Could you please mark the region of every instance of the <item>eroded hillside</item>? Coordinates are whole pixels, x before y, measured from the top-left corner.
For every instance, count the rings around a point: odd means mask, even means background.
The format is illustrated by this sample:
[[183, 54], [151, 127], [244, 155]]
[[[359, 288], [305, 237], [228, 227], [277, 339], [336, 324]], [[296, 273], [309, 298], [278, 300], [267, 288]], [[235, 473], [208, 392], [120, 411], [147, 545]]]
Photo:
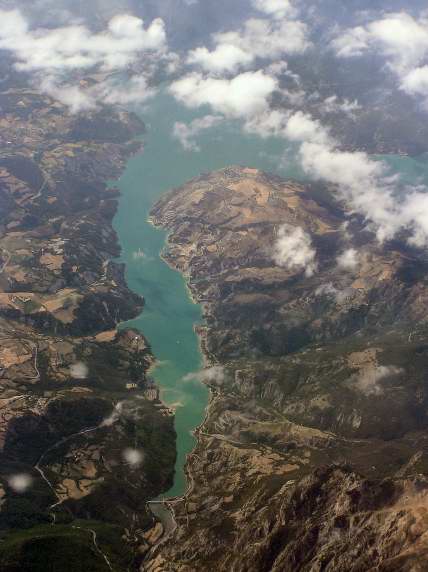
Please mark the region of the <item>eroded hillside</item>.
[[123, 265], [113, 261], [119, 254], [119, 245], [111, 223], [116, 210], [118, 191], [107, 186], [108, 179], [119, 175], [126, 159], [142, 146], [137, 136], [144, 128], [138, 117], [122, 112], [99, 111], [83, 116], [71, 114], [51, 99], [29, 89], [11, 89], [0, 94], [0, 218], [0, 533], [4, 539], [0, 547], [0, 569], [7, 571], [44, 569], [47, 553], [52, 569], [73, 570], [84, 568], [90, 570], [125, 569], [132, 564], [137, 549], [142, 553], [149, 548], [143, 534], [153, 521], [145, 503], [171, 485], [175, 458], [175, 434], [170, 413], [159, 401], [159, 392], [145, 373], [154, 361], [146, 339], [137, 331], [118, 329], [119, 323], [140, 314], [144, 301], [127, 289]]
[[[362, 219], [349, 213], [325, 188], [282, 180], [253, 169], [234, 167], [198, 178], [165, 196], [153, 209], [152, 220], [171, 231], [165, 259], [185, 274], [194, 297], [204, 305], [206, 325], [199, 330], [208, 365], [222, 366], [224, 374], [210, 376], [211, 400], [204, 424], [197, 430], [198, 444], [188, 461], [189, 488], [186, 497], [172, 502], [178, 527], [169, 539], [152, 552], [144, 570], [220, 570], [229, 571], [308, 570], [422, 570], [427, 556], [428, 427], [426, 377], [428, 358], [426, 307], [428, 292], [424, 254], [410, 248], [404, 239], [381, 245]], [[310, 269], [280, 263], [274, 253], [284, 225], [308, 235], [314, 254]]]

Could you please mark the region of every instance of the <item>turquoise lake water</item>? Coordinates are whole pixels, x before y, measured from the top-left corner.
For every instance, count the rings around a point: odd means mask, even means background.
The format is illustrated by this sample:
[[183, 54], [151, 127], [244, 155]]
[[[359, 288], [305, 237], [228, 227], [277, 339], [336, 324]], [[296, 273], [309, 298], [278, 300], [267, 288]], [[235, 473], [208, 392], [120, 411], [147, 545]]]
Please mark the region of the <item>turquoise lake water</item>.
[[[146, 303], [143, 313], [136, 319], [129, 322], [125, 326], [137, 328], [148, 338], [159, 364], [153, 371], [153, 376], [161, 388], [163, 401], [176, 409], [177, 449], [178, 453], [174, 486], [164, 496], [169, 497], [183, 494], [186, 488], [184, 469], [186, 455], [193, 449], [195, 442], [192, 431], [203, 419], [208, 400], [208, 389], [199, 382], [183, 382], [184, 375], [201, 370], [202, 360], [194, 325], [202, 321], [201, 309], [191, 301], [182, 275], [168, 267], [160, 257], [167, 233], [153, 227], [147, 220], [150, 209], [161, 195], [170, 189], [181, 185], [200, 174], [235, 164], [255, 167], [287, 177], [302, 179], [303, 174], [292, 158], [292, 147], [289, 148], [290, 160], [282, 160], [287, 148], [283, 140], [271, 138], [265, 139], [243, 133], [238, 124], [221, 124], [197, 137], [201, 152], [187, 152], [172, 136], [174, 121], [188, 122], [206, 114], [207, 110], [192, 112], [184, 108], [164, 93], [141, 114], [148, 130], [144, 137], [145, 149], [143, 153], [131, 159], [117, 184], [121, 191], [119, 207], [114, 223], [122, 248], [122, 261], [126, 263], [126, 276], [129, 288], [145, 297]], [[393, 169], [402, 172], [406, 182], [419, 181], [428, 183], [428, 168], [425, 158], [418, 160], [402, 157], [388, 157], [387, 161]]]

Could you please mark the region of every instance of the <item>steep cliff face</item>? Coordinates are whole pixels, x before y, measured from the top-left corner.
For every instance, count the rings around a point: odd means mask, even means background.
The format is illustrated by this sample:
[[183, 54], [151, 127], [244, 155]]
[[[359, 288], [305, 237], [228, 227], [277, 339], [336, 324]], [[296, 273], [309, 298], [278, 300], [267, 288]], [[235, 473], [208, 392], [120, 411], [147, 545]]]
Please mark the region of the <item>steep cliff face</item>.
[[426, 478], [421, 476], [406, 480], [392, 479], [373, 481], [365, 479], [345, 467], [336, 466], [317, 470], [296, 485], [286, 485], [276, 492], [269, 490], [248, 498], [239, 513], [235, 510], [232, 514], [224, 511], [222, 506], [213, 506], [210, 527], [207, 510], [202, 506], [202, 527], [198, 525], [200, 516], [197, 511], [193, 522], [183, 526], [173, 539], [174, 547], [164, 546], [160, 555], [147, 565], [148, 570], [180, 570], [193, 571], [205, 569], [242, 572], [268, 572], [329, 570], [338, 572], [378, 570], [391, 572], [398, 570], [425, 571], [428, 547], [426, 535], [426, 509], [428, 486]]
[[428, 441], [426, 373], [428, 358], [426, 301], [428, 292], [424, 254], [410, 248], [404, 239], [380, 245], [364, 221], [351, 214], [323, 188], [284, 181], [253, 169], [234, 167], [198, 178], [165, 196], [153, 209], [152, 220], [170, 230], [166, 259], [185, 274], [194, 297], [204, 304], [206, 323], [200, 330], [202, 345], [209, 364], [223, 367], [210, 377], [211, 399], [204, 424], [197, 430], [198, 444], [188, 461], [189, 488], [185, 498], [172, 501], [178, 528], [144, 563], [145, 570], [255, 570], [422, 570], [426, 561]]

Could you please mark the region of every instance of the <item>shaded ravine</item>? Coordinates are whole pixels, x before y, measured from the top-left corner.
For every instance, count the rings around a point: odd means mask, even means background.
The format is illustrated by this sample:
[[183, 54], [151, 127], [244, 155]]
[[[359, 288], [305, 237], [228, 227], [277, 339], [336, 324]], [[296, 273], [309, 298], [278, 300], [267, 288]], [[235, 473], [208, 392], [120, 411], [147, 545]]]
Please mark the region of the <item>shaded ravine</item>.
[[[115, 423], [119, 418], [122, 405], [123, 402], [119, 402], [115, 407], [111, 415], [96, 426], [83, 429], [66, 437], [64, 437], [50, 446], [42, 453], [34, 467], [42, 479], [47, 485], [57, 499], [58, 500], [49, 506], [52, 521], [52, 525], [56, 525], [56, 516], [54, 509], [63, 504], [67, 499], [65, 496], [61, 498], [54, 485], [47, 476], [44, 469], [42, 468], [43, 462], [49, 453], [74, 439], [87, 434], [95, 432], [102, 428], [109, 427]], [[91, 534], [92, 538], [92, 542], [95, 550], [104, 561], [110, 570], [114, 570], [107, 555], [101, 549], [98, 544], [96, 531], [90, 528], [80, 527], [76, 525], [72, 525], [71, 527]]]
[[[130, 160], [125, 171], [117, 184], [121, 192], [118, 211], [114, 223], [122, 248], [122, 260], [126, 265], [126, 275], [128, 286], [146, 299], [145, 309], [139, 317], [122, 325], [140, 330], [147, 338], [159, 363], [151, 373], [161, 390], [162, 401], [176, 410], [175, 426], [177, 433], [177, 458], [174, 484], [164, 498], [182, 497], [186, 490], [185, 462], [195, 445], [194, 431], [204, 420], [209, 394], [208, 389], [200, 382], [183, 382], [185, 376], [201, 368], [203, 361], [194, 327], [202, 318], [202, 309], [191, 300], [183, 277], [164, 262], [161, 256], [167, 233], [154, 227], [149, 222], [150, 210], [163, 193], [188, 181], [198, 175], [235, 164], [250, 166], [274, 173], [287, 178], [304, 179], [304, 175], [293, 158], [293, 146], [287, 148], [284, 141], [276, 138], [263, 138], [243, 133], [237, 124], [224, 122], [200, 136], [198, 142], [201, 151], [185, 151], [172, 136], [174, 122], [187, 122], [204, 114], [206, 110], [196, 113], [185, 109], [162, 93], [141, 115], [147, 126], [144, 152]], [[422, 176], [428, 183], [428, 169], [424, 162], [398, 156], [387, 159], [394, 170], [404, 172], [405, 178], [415, 179]], [[286, 151], [290, 154], [286, 163], [283, 158]]]

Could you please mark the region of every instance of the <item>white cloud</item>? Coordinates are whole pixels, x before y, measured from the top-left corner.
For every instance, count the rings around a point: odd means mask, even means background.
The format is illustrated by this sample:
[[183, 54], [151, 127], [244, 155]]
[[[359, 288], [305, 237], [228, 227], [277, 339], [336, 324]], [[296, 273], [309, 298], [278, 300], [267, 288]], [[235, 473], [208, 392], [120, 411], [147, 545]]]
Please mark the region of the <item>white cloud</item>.
[[360, 262], [359, 254], [357, 250], [353, 248], [348, 248], [350, 249], [345, 250], [342, 254], [337, 257], [337, 263], [340, 268], [347, 270], [352, 270], [356, 269]]
[[111, 414], [106, 418], [104, 420], [101, 425], [103, 427], [110, 427], [114, 425], [122, 416], [124, 411], [124, 402], [122, 401], [116, 404]]
[[230, 79], [206, 77], [198, 73], [190, 74], [172, 83], [169, 89], [175, 98], [188, 107], [197, 107], [208, 105], [215, 111], [233, 118], [245, 118], [259, 113], [268, 108], [268, 100], [277, 87], [277, 80], [260, 70], [255, 72], [245, 72]]
[[388, 175], [383, 164], [373, 160], [364, 152], [344, 152], [331, 145], [308, 142], [303, 142], [300, 149], [300, 154], [302, 166], [306, 172], [316, 179], [322, 179], [337, 186], [339, 190], [352, 208], [363, 214], [375, 223], [378, 237], [381, 241], [392, 238], [401, 226], [396, 210], [397, 204], [393, 194], [393, 181]]
[[324, 296], [334, 298], [337, 304], [343, 304], [347, 299], [352, 297], [355, 292], [352, 288], [345, 288], [340, 290], [335, 287], [332, 282], [331, 282], [320, 285], [315, 291], [315, 295], [318, 297], [322, 297]]
[[370, 36], [370, 40], [374, 42], [383, 49], [384, 53], [394, 59], [394, 64], [404, 67], [412, 66], [419, 62], [426, 56], [428, 48], [428, 21], [424, 19], [418, 20], [403, 11], [399, 13], [391, 14], [380, 20], [374, 21], [368, 25], [367, 30]]
[[83, 362], [80, 361], [75, 363], [70, 366], [70, 375], [75, 379], [85, 379], [87, 378], [89, 373], [89, 369], [87, 365]]
[[285, 137], [293, 141], [300, 142], [310, 142], [315, 144], [326, 145], [332, 144], [332, 140], [327, 129], [323, 127], [321, 123], [317, 120], [312, 119], [309, 115], [301, 111], [298, 111], [288, 116], [284, 131]]
[[100, 102], [111, 104], [127, 104], [147, 99], [153, 92], [147, 85], [147, 78], [134, 76], [122, 85], [110, 78], [105, 79], [92, 86], [82, 86], [79, 82], [79, 75], [94, 71], [101, 72], [107, 77], [109, 73], [127, 69], [139, 60], [141, 54], [145, 54], [147, 61], [155, 54], [158, 59], [167, 58], [165, 27], [162, 19], [156, 19], [145, 27], [143, 20], [128, 14], [115, 15], [108, 23], [107, 30], [93, 34], [86, 26], [76, 24], [59, 28], [41, 29], [31, 29], [27, 21], [18, 10], [6, 11], [0, 9], [0, 48], [11, 52], [16, 60], [15, 67], [21, 71], [31, 73], [38, 86], [47, 93], [69, 107], [72, 112], [93, 109]]
[[268, 137], [272, 136], [281, 137], [285, 137], [285, 131], [290, 114], [283, 111], [275, 109], [273, 110], [268, 108], [268, 106], [262, 112], [254, 116], [248, 118], [245, 124], [245, 128], [248, 132], [257, 134], [262, 137]]
[[255, 133], [263, 137], [274, 136], [284, 138], [297, 143], [309, 141], [323, 145], [333, 145], [333, 140], [328, 131], [318, 120], [314, 120], [311, 116], [301, 111], [294, 112], [267, 108], [261, 113], [248, 119], [245, 126], [248, 131]]
[[177, 139], [185, 150], [190, 151], [200, 151], [200, 148], [195, 141], [195, 140], [201, 131], [209, 129], [217, 125], [223, 121], [223, 117], [215, 115], [207, 115], [203, 117], [195, 119], [188, 124], [181, 122], [175, 122], [173, 130], [173, 137]]
[[212, 74], [236, 73], [240, 69], [253, 65], [256, 59], [274, 60], [289, 54], [303, 53], [309, 46], [308, 29], [303, 22], [295, 20], [274, 20], [251, 18], [245, 22], [241, 29], [227, 32], [213, 34], [214, 49], [210, 51], [207, 47], [199, 47], [189, 52], [186, 63], [198, 67], [205, 72]]
[[113, 17], [108, 24], [107, 30], [99, 33], [93, 33], [83, 25], [75, 25], [54, 29], [46, 29], [30, 30], [26, 21], [18, 10], [12, 11], [0, 11], [0, 47], [13, 52], [17, 60], [16, 68], [23, 71], [64, 71], [88, 69], [98, 65], [104, 70], [112, 70], [123, 69], [135, 61], [139, 53], [146, 51], [162, 51], [166, 44], [165, 26], [162, 20], [156, 19], [146, 29], [142, 20], [131, 15], [124, 14]]
[[328, 130], [322, 125], [320, 121], [314, 119], [306, 113], [301, 111], [294, 112], [277, 109], [267, 109], [257, 116], [252, 118], [247, 122], [246, 127], [248, 131], [256, 133], [261, 136], [275, 136], [284, 138], [297, 143], [309, 142], [332, 146], [334, 142]]
[[213, 384], [220, 385], [224, 384], [225, 378], [225, 372], [222, 366], [216, 365], [218, 366], [213, 366], [194, 373], [190, 373], [183, 377], [182, 381], [186, 383], [195, 381], [199, 383]]
[[117, 104], [122, 105], [127, 105], [137, 103], [141, 103], [152, 97], [156, 94], [156, 90], [150, 87], [146, 78], [142, 76], [134, 76], [126, 80], [122, 77], [119, 83], [112, 80], [108, 80], [97, 85], [90, 92], [93, 98], [104, 102], [113, 105]]
[[39, 86], [41, 90], [68, 107], [71, 113], [76, 113], [95, 109], [99, 102], [110, 105], [122, 105], [124, 106], [143, 102], [154, 96], [156, 91], [148, 86], [147, 79], [142, 76], [135, 76], [128, 79], [123, 78], [118, 82], [110, 78], [98, 82], [92, 85], [87, 85], [83, 87], [80, 85], [74, 85], [51, 76], [41, 80]]
[[8, 478], [8, 483], [11, 488], [16, 492], [20, 494], [24, 493], [31, 487], [33, 482], [33, 478], [29, 474], [24, 473], [20, 474], [15, 474]]
[[362, 214], [371, 221], [380, 241], [392, 239], [398, 232], [406, 230], [410, 233], [409, 242], [417, 246], [422, 247], [428, 243], [428, 194], [425, 188], [409, 190], [399, 198], [396, 193], [397, 177], [392, 177], [383, 163], [372, 159], [364, 152], [344, 152], [334, 147], [313, 143], [302, 143], [300, 150], [301, 163], [306, 172], [317, 179], [322, 179], [336, 185], [351, 208]]
[[390, 68], [398, 76], [401, 89], [410, 94], [422, 96], [428, 100], [428, 86], [426, 66], [426, 59], [428, 55], [428, 21], [426, 14], [418, 19], [403, 11], [403, 12], [389, 14], [378, 20], [372, 21], [365, 26], [361, 26], [345, 31], [333, 41], [332, 45], [339, 57], [351, 57], [360, 56], [369, 51], [379, 53], [386, 57]]
[[41, 80], [39, 86], [42, 91], [63, 104], [68, 107], [71, 113], [77, 113], [83, 111], [88, 111], [96, 108], [97, 102], [78, 85], [70, 85], [58, 84], [53, 77], [47, 77]]
[[333, 41], [333, 45], [338, 55], [343, 57], [358, 56], [369, 50], [379, 49], [383, 54], [391, 58], [391, 63], [396, 67], [405, 68], [412, 67], [420, 63], [427, 54], [428, 46], [428, 22], [425, 18], [417, 19], [404, 12], [388, 14], [381, 19], [371, 22], [365, 26], [360, 26], [346, 31]]
[[364, 215], [370, 226], [381, 242], [392, 239], [399, 231], [409, 232], [408, 242], [422, 248], [428, 244], [428, 192], [425, 187], [407, 188], [405, 192], [398, 193], [399, 177], [392, 175], [385, 163], [372, 159], [367, 153], [341, 151], [338, 142], [320, 122], [302, 111], [286, 112], [266, 106], [261, 112], [247, 118], [245, 124], [246, 130], [264, 137], [277, 136], [299, 144], [298, 151], [301, 166], [307, 175], [315, 179], [323, 180], [330, 184], [341, 196], [348, 208]]
[[273, 257], [276, 264], [289, 270], [305, 270], [305, 274], [308, 278], [313, 275], [317, 268], [316, 259], [316, 252], [313, 248], [310, 236], [300, 227], [294, 227], [288, 224], [285, 224], [280, 227], [277, 239], [274, 246]]
[[315, 291], [315, 295], [320, 297], [325, 296], [330, 298], [334, 298], [336, 304], [342, 304], [348, 300], [348, 299], [352, 298], [356, 291], [351, 288], [342, 288], [340, 291], [332, 282], [328, 282], [325, 284], [321, 284]]
[[408, 192], [404, 200], [399, 204], [397, 217], [400, 224], [406, 228], [410, 228], [412, 233], [409, 239], [410, 243], [418, 247], [425, 247], [428, 243], [428, 190], [424, 187], [420, 189], [416, 188]]
[[[276, 119], [283, 113], [279, 111], [275, 118], [269, 108], [269, 101], [274, 92], [279, 91], [279, 82], [276, 76], [286, 74], [292, 77], [294, 83], [300, 79], [290, 72], [283, 58], [288, 54], [302, 53], [309, 47], [308, 30], [303, 22], [289, 18], [296, 13], [289, 2], [284, 0], [254, 0], [254, 6], [272, 19], [250, 18], [237, 30], [212, 34], [213, 48], [199, 47], [190, 51], [187, 57], [187, 63], [200, 69], [172, 83], [170, 90], [174, 97], [188, 107], [210, 106], [215, 113], [220, 113], [229, 118], [243, 119], [246, 130], [266, 134], [277, 133]], [[182, 124], [177, 124], [174, 135], [184, 141], [184, 145], [189, 145], [188, 128]], [[289, 93], [289, 99], [298, 97], [301, 101], [301, 92], [297, 94]], [[250, 66], [252, 71], [241, 71]], [[262, 62], [267, 64], [261, 69]]]
[[126, 448], [122, 453], [123, 459], [124, 457], [125, 462], [133, 468], [138, 468], [143, 462], [144, 458], [144, 454], [141, 450], [130, 448]]
[[288, 69], [288, 65], [286, 61], [275, 61], [277, 62], [273, 62], [266, 68], [267, 74], [275, 76], [279, 76], [287, 74], [288, 76], [292, 76], [297, 80], [299, 79], [297, 75], [292, 74]]
[[303, 22], [296, 20], [290, 20], [272, 21], [264, 19], [248, 19], [240, 30], [215, 34], [214, 39], [217, 45], [223, 44], [236, 46], [255, 58], [268, 59], [272, 60], [286, 55], [303, 53], [310, 45], [307, 26]]
[[277, 19], [281, 19], [287, 16], [293, 16], [296, 12], [290, 0], [252, 0], [253, 6], [258, 10], [272, 17]]
[[252, 63], [254, 59], [253, 54], [249, 53], [238, 46], [231, 44], [224, 43], [217, 46], [214, 51], [210, 51], [205, 47], [200, 47], [190, 51], [187, 60], [188, 64], [197, 66], [208, 72], [213, 73], [236, 72], [239, 68], [244, 67]]
[[384, 394], [384, 387], [380, 382], [390, 377], [401, 375], [405, 372], [403, 369], [392, 366], [379, 366], [377, 367], [368, 367], [361, 370], [358, 375], [353, 377], [353, 384], [356, 389], [367, 396], [378, 395]]
[[360, 26], [358, 26], [343, 33], [332, 42], [332, 45], [339, 57], [353, 57], [362, 55], [369, 47], [370, 36], [366, 29]]
[[428, 243], [428, 194], [425, 188], [414, 188], [398, 197], [396, 190], [398, 177], [392, 176], [383, 162], [374, 160], [365, 152], [349, 152], [341, 151], [338, 143], [321, 123], [304, 112], [298, 111], [293, 113], [266, 109], [262, 112], [246, 121], [245, 129], [263, 136], [275, 135], [300, 144], [298, 154], [302, 168], [311, 178], [323, 180], [331, 184], [342, 196], [348, 207], [364, 215], [376, 232], [379, 240], [384, 241], [393, 238], [398, 232], [406, 230], [410, 233], [409, 242], [421, 247]]
[[277, 60], [277, 64], [286, 55], [304, 52], [310, 45], [307, 26], [304, 22], [284, 17], [294, 12], [288, 0], [254, 0], [255, 7], [266, 14], [273, 17], [273, 19], [250, 18], [237, 30], [213, 34], [212, 39], [214, 46], [211, 50], [204, 46], [191, 50], [187, 58], [187, 63], [207, 73], [216, 75], [236, 73], [241, 69], [256, 65], [256, 60]]
[[414, 69], [402, 77], [402, 86], [405, 91], [411, 95], [418, 95], [427, 96], [428, 92], [428, 66], [427, 65]]
[[336, 287], [334, 286], [332, 282], [331, 282], [320, 285], [315, 291], [315, 296], [330, 296], [335, 297], [338, 291]]
[[341, 101], [336, 95], [332, 95], [324, 100], [321, 106], [321, 110], [326, 113], [335, 113], [342, 112], [351, 116], [353, 115], [355, 111], [362, 109], [357, 100], [351, 101], [346, 98]]

